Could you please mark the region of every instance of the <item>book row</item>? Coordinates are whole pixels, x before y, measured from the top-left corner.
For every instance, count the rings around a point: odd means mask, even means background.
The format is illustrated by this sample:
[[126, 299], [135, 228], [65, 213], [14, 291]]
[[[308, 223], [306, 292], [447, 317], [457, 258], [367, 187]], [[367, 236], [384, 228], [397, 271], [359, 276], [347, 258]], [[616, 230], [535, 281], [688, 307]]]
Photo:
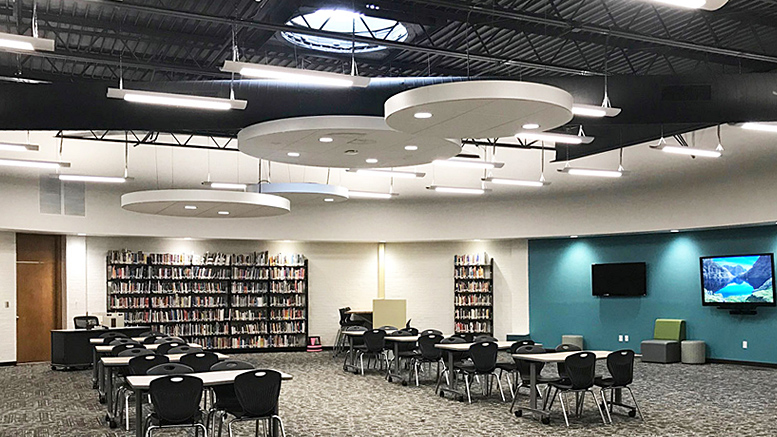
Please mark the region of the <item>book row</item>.
[[473, 321], [469, 322], [459, 322], [455, 323], [455, 333], [489, 333], [493, 332], [492, 327], [492, 323], [489, 321]]
[[[228, 323], [219, 322], [206, 324], [196, 323], [183, 323], [167, 325], [154, 325], [153, 327], [168, 335], [191, 337], [189, 336], [197, 336], [228, 335], [229, 332], [227, 324]], [[189, 339], [190, 343], [193, 340]]]
[[488, 306], [492, 305], [492, 294], [480, 294], [456, 294], [454, 298], [454, 304], [461, 306]]
[[456, 267], [454, 277], [456, 279], [489, 279], [491, 275], [490, 268], [485, 268], [481, 266], [479, 267]]
[[491, 291], [490, 282], [456, 282], [455, 287], [455, 291], [458, 293], [490, 293]]
[[457, 308], [455, 311], [454, 317], [457, 319], [491, 319], [491, 308], [471, 308], [467, 309]]
[[239, 310], [233, 308], [230, 313], [230, 319], [233, 321], [253, 321], [266, 319], [266, 317], [263, 310], [255, 310], [254, 309], [248, 310], [243, 309]]
[[305, 295], [270, 295], [270, 306], [281, 307], [298, 307], [305, 306]]
[[152, 253], [147, 254], [141, 251], [135, 252], [126, 249], [109, 251], [107, 257], [108, 264], [145, 264], [168, 265], [221, 265], [226, 266], [235, 265], [258, 266], [303, 266], [306, 259], [302, 254], [285, 254], [269, 255], [268, 251], [243, 254], [228, 254], [221, 252], [207, 252], [201, 256], [196, 256], [192, 254]]
[[300, 308], [285, 308], [283, 309], [274, 309], [270, 311], [270, 320], [282, 320], [305, 319], [305, 311]]
[[461, 255], [454, 255], [454, 265], [458, 266], [477, 265], [482, 265], [487, 264], [490, 262], [489, 258], [485, 252], [480, 253]]
[[281, 322], [271, 322], [269, 325], [270, 329], [273, 333], [294, 334], [303, 334], [306, 332], [305, 327], [305, 321], [285, 321]]

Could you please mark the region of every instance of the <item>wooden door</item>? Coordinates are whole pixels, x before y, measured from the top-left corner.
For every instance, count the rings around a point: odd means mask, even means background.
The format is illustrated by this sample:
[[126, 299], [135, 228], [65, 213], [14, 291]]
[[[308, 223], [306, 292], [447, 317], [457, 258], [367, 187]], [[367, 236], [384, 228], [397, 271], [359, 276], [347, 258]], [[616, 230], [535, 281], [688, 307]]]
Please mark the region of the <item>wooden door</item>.
[[17, 363], [49, 361], [51, 352], [50, 330], [60, 328], [61, 320], [60, 242], [62, 238], [52, 235], [16, 234], [17, 268]]

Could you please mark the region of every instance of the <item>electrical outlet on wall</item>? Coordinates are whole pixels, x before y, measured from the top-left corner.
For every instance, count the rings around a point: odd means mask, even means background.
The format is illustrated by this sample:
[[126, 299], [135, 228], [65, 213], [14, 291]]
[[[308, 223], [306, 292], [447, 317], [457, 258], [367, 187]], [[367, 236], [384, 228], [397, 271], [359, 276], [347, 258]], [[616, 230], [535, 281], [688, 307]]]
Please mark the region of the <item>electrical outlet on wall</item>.
[[621, 342], [625, 341], [624, 340], [624, 336], [623, 335], [619, 335], [618, 337], [618, 341]]
[[627, 342], [629, 342], [629, 336], [627, 333], [624, 337], [624, 341]]
[[742, 347], [743, 349], [747, 349], [748, 347], [748, 342], [747, 340], [743, 340], [742, 343]]

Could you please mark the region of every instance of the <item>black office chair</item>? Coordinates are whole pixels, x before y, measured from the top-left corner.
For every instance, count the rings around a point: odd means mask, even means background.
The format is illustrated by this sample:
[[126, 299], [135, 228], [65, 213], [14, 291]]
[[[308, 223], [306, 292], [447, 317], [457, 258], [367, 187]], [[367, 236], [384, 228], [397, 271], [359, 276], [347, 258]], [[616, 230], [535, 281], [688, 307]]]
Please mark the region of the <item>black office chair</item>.
[[568, 416], [563, 395], [570, 392], [580, 395], [576, 403], [577, 412], [578, 417], [582, 413], [585, 397], [585, 393], [590, 393], [605, 425], [608, 423], [599, 401], [593, 389], [595, 378], [595, 374], [596, 356], [591, 352], [579, 352], [569, 356], [565, 360], [565, 369], [567, 373], [567, 377], [563, 380], [550, 382], [549, 385], [554, 391], [547, 409], [550, 410], [556, 397], [559, 396], [566, 425], [569, 426]]
[[[215, 435], [215, 426], [216, 420], [215, 415], [219, 413], [219, 424], [223, 424], [223, 416], [226, 411], [239, 411], [241, 408], [235, 392], [234, 384], [225, 384], [221, 385], [213, 386], [212, 389], [215, 399], [210, 409], [206, 418], [206, 424], [212, 424], [211, 431], [211, 436]], [[232, 360], [225, 360], [212, 365], [210, 371], [248, 370], [255, 369], [252, 364], [244, 361]], [[219, 434], [221, 433], [221, 429], [219, 429]]]
[[[417, 348], [417, 342], [413, 341], [414, 342], [397, 342], [396, 347], [398, 354], [395, 358], [397, 362], [398, 367], [396, 370], [398, 374], [401, 367], [403, 358], [407, 362], [415, 357], [421, 355]], [[416, 335], [409, 330], [403, 329], [389, 335], [393, 337], [412, 337]], [[389, 351], [394, 352], [394, 347], [386, 345], [387, 354]], [[390, 367], [387, 371], [387, 378], [390, 378]], [[391, 379], [389, 379], [390, 383]]]
[[122, 351], [134, 349], [144, 349], [144, 347], [137, 343], [120, 343], [112, 346], [111, 351], [111, 356], [117, 357]]
[[[607, 367], [611, 377], [607, 378], [599, 377], [595, 377], [595, 385], [600, 386], [600, 394], [605, 406], [609, 422], [612, 424], [612, 419], [611, 414], [613, 406], [621, 406], [629, 409], [629, 416], [633, 417], [638, 413], [641, 420], [645, 421], [630, 385], [633, 380], [634, 351], [630, 350], [620, 350], [608, 354], [607, 361]], [[634, 407], [618, 403], [615, 403], [615, 390], [622, 389], [628, 390], [634, 403]], [[605, 391], [610, 391], [611, 396], [609, 401], [606, 400]]]
[[194, 370], [190, 367], [183, 364], [177, 363], [167, 363], [163, 364], [160, 364], [151, 368], [147, 370], [146, 375], [170, 375], [181, 374], [194, 373]]
[[208, 351], [197, 351], [188, 353], [180, 358], [180, 363], [188, 366], [194, 369], [195, 372], [206, 372], [211, 370], [212, 366], [219, 362], [220, 359], [216, 353]]
[[[513, 389], [513, 384], [509, 375], [517, 373], [517, 363], [511, 357], [509, 361], [497, 361], [497, 367], [499, 370], [499, 380], [505, 374], [512, 399], [516, 398]], [[515, 354], [520, 347], [534, 344], [533, 340], [522, 340], [512, 343], [508, 351], [510, 355]], [[517, 384], [517, 377], [516, 382]]]
[[442, 336], [443, 335], [442, 331], [441, 331], [434, 329], [427, 329], [423, 331], [421, 331], [419, 335], [423, 336], [428, 335], [438, 335]]
[[[468, 351], [443, 351], [443, 363], [444, 365], [443, 372], [446, 376], [447, 381], [452, 370], [448, 368], [448, 361], [452, 355], [453, 362], [455, 367], [468, 357]], [[463, 344], [468, 342], [463, 338], [455, 335], [444, 339], [439, 343], [444, 344]], [[440, 380], [438, 379], [437, 387], [439, 387]]]
[[149, 369], [161, 365], [169, 363], [169, 358], [164, 355], [158, 355], [154, 354], [152, 355], [138, 356], [130, 359], [128, 366], [129, 374], [134, 375], [146, 375]]
[[203, 383], [201, 379], [186, 375], [172, 375], [166, 377], [153, 380], [149, 387], [149, 393], [153, 407], [153, 411], [146, 419], [145, 433], [146, 437], [150, 437], [154, 429], [183, 428], [201, 428], [207, 437], [207, 429], [202, 421], [203, 417], [202, 412], [199, 407], [202, 394]]
[[140, 343], [130, 338], [126, 337], [120, 337], [118, 338], [114, 338], [110, 340], [108, 344], [110, 345], [127, 344], [137, 344], [139, 345]]
[[499, 340], [498, 339], [492, 336], [488, 335], [480, 335], [473, 338], [473, 342], [477, 343], [484, 342], [496, 342]]
[[85, 329], [89, 330], [100, 325], [98, 317], [94, 316], [85, 315], [83, 316], [75, 316], [73, 320], [74, 321], [74, 325], [76, 329]]
[[[469, 354], [471, 361], [462, 363], [455, 367], [464, 374], [468, 401], [471, 404], [470, 381], [470, 377], [482, 376], [486, 383], [480, 382], [484, 397], [491, 392], [492, 378], [496, 377], [496, 367], [498, 348], [497, 342], [481, 342], [472, 344], [469, 349]], [[503, 402], [506, 400], [503, 392], [501, 382], [497, 379], [498, 385]]]
[[201, 347], [197, 347], [185, 345], [173, 347], [166, 354], [187, 354], [199, 352], [203, 352], [203, 349]]
[[166, 342], [159, 344], [156, 350], [157, 354], [167, 355], [171, 349], [182, 346], [188, 346], [188, 344], [184, 342], [173, 341], [171, 342]]
[[418, 340], [419, 354], [411, 359], [411, 364], [415, 372], [416, 386], [419, 386], [419, 367], [423, 364], [428, 364], [429, 369], [431, 369], [431, 364], [436, 363], [437, 365], [437, 375], [438, 387], [439, 385], [439, 381], [442, 375], [441, 370], [445, 365], [442, 358], [442, 350], [434, 346], [440, 343], [443, 339], [442, 335], [434, 334], [420, 335]]
[[389, 364], [385, 348], [385, 341], [386, 331], [379, 329], [374, 329], [369, 331], [366, 331], [362, 337], [364, 344], [359, 346], [355, 346], [359, 355], [361, 374], [364, 375], [364, 364], [363, 360], [364, 356], [368, 356], [368, 365], [369, 363], [369, 358], [373, 357], [376, 359], [376, 363], [380, 363], [382, 369], [382, 362], [385, 361], [387, 368]]
[[[547, 352], [576, 352], [583, 350], [579, 346], [570, 344], [561, 344], [554, 349]], [[565, 367], [565, 363], [557, 362], [557, 367], [559, 378], [567, 378], [567, 373]]]
[[227, 424], [229, 435], [232, 436], [232, 423], [246, 421], [257, 421], [257, 429], [259, 420], [267, 421], [271, 427], [274, 419], [280, 426], [281, 435], [285, 437], [285, 432], [282, 420], [277, 414], [279, 396], [281, 387], [282, 377], [278, 371], [263, 369], [258, 369], [238, 375], [235, 379], [234, 385], [236, 396], [240, 405], [240, 410], [225, 411], [234, 416]]

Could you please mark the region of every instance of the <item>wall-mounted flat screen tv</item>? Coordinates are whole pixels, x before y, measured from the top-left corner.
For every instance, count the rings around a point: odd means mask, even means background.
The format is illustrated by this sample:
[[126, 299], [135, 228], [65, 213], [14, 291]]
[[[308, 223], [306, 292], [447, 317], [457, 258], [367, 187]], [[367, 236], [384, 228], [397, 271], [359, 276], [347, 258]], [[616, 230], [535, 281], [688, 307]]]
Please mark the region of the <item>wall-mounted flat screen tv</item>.
[[646, 263], [642, 262], [638, 263], [624, 263], [592, 264], [592, 290], [594, 296], [608, 297], [613, 296], [642, 296], [646, 295]]
[[774, 306], [775, 302], [773, 254], [755, 254], [749, 255], [700, 257], [702, 294], [703, 305], [732, 307], [730, 306]]

